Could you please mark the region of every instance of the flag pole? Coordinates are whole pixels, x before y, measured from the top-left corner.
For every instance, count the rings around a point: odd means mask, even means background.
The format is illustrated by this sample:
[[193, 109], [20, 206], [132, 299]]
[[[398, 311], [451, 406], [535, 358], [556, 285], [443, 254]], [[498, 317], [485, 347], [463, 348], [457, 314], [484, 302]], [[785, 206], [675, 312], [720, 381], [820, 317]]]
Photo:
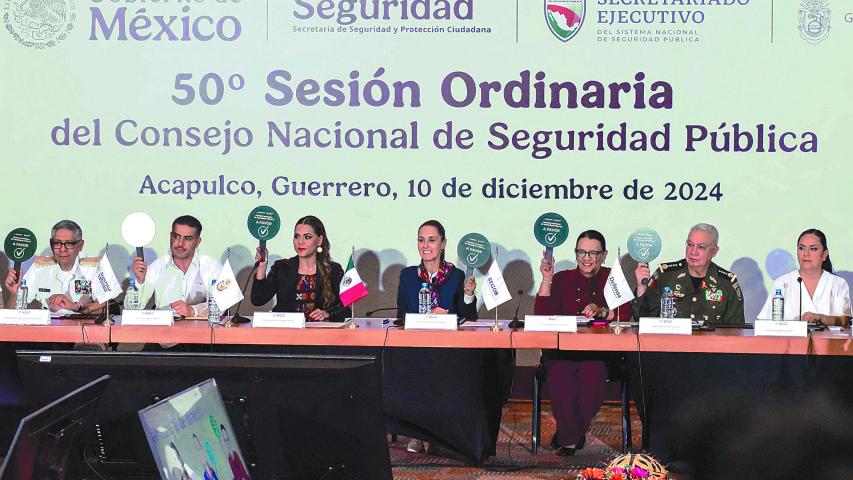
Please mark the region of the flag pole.
[[[495, 318], [494, 325], [490, 328], [494, 332], [500, 332], [501, 330], [500, 323], [499, 325], [498, 318], [498, 305], [496, 305], [495, 308]], [[499, 264], [497, 264], [498, 258], [498, 249], [496, 246], [494, 252], [494, 261], [497, 265], [499, 270]]]
[[[104, 319], [101, 325], [110, 326], [114, 325], [114, 321], [110, 318], [110, 300], [112, 299], [108, 299], [104, 308]], [[109, 244], [106, 241], [104, 251], [104, 256], [107, 257], [107, 262], [108, 260], [107, 256]]]
[[[621, 305], [616, 307], [616, 321], [613, 327], [613, 332], [616, 334], [621, 334], [623, 329], [623, 325], [622, 325], [620, 317], [620, 309]], [[621, 268], [621, 245], [617, 249], [617, 257], [616, 261], [620, 264], [620, 270]]]
[[[353, 329], [357, 328], [357, 325], [355, 321], [356, 315], [355, 305], [357, 304], [357, 301], [352, 303], [351, 309], [352, 313], [347, 326], [348, 328]], [[354, 245], [352, 245], [351, 252], [351, 260], [354, 266], [354, 254], [355, 250]]]

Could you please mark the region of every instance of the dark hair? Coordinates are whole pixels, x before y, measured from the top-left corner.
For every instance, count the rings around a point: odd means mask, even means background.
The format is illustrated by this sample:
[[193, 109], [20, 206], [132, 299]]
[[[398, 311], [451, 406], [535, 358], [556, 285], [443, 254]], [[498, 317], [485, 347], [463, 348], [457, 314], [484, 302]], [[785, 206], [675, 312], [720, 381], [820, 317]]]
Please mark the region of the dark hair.
[[172, 229], [174, 230], [175, 225], [181, 225], [196, 229], [196, 236], [200, 236], [202, 232], [202, 225], [200, 221], [196, 218], [190, 215], [183, 215], [176, 218], [172, 223]]
[[[821, 230], [812, 228], [803, 231], [799, 236], [797, 241], [798, 245], [803, 236], [810, 234], [818, 237], [825, 251], [828, 251], [827, 240], [825, 234]], [[821, 265], [822, 269], [830, 273], [833, 273], [833, 269], [831, 261], [828, 253], [826, 258]]]
[[320, 219], [312, 215], [308, 215], [297, 220], [295, 226], [302, 225], [307, 225], [313, 229], [316, 235], [324, 237], [319, 247], [322, 247], [322, 252], [316, 252], [318, 268], [323, 289], [323, 301], [326, 308], [330, 307], [334, 303], [335, 297], [331, 281], [331, 271], [330, 242], [323, 223]]
[[[437, 229], [442, 241], [444, 241], [446, 237], [445, 236], [445, 229], [439, 221], [435, 220], [428, 220], [422, 223], [418, 229], [418, 232], [422, 228], [426, 226], [431, 226]], [[440, 255], [440, 259], [443, 263], [445, 260], [445, 252], [442, 248]]]
[[596, 230], [586, 230], [579, 235], [576, 241], [576, 245], [580, 240], [580, 239], [585, 238], [599, 241], [601, 245], [602, 250], [606, 252], [606, 242], [604, 237], [601, 233]]

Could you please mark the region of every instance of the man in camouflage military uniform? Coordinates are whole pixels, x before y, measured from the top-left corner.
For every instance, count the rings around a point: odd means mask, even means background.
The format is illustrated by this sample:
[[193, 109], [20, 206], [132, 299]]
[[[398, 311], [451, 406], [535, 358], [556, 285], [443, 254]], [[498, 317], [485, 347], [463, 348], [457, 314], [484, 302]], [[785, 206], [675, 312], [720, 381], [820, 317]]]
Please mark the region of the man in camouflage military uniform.
[[[52, 256], [36, 257], [31, 266], [23, 276], [29, 291], [28, 302], [38, 302], [41, 306], [59, 314], [88, 313], [99, 311], [103, 305], [92, 299], [92, 290], [101, 257], [81, 258], [80, 256], [84, 243], [80, 226], [72, 220], [62, 220], [54, 225], [51, 230], [50, 246], [53, 253]], [[7, 307], [14, 308], [16, 294], [22, 282], [13, 268], [7, 276], [4, 285], [11, 294]]]
[[719, 235], [717, 229], [712, 225], [701, 223], [692, 227], [687, 238], [685, 258], [679, 261], [661, 264], [651, 277], [647, 287], [642, 284], [643, 279], [649, 279], [649, 266], [645, 263], [638, 264], [635, 272], [638, 283], [637, 292], [637, 300], [634, 306], [635, 317], [656, 317], [660, 315], [660, 300], [665, 286], [672, 290], [677, 317], [694, 319], [714, 323], [728, 323], [733, 324], [744, 323], [744, 309], [742, 292], [734, 274], [718, 266], [711, 261], [719, 250], [718, 243]]

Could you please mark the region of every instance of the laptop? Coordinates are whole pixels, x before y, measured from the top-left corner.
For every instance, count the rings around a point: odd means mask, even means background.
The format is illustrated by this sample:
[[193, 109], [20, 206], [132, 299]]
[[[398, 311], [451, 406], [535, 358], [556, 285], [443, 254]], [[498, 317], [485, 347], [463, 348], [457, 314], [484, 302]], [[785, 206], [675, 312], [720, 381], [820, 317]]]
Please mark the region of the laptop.
[[162, 480], [251, 480], [216, 382], [213, 378], [198, 384], [139, 411], [141, 422]]

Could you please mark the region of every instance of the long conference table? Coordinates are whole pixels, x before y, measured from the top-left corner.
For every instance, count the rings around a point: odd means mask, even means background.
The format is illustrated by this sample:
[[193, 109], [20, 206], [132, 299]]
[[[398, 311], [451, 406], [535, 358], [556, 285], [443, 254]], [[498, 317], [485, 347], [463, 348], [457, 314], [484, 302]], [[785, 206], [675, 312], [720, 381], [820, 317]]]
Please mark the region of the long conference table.
[[462, 348], [553, 349], [576, 351], [600, 351], [694, 353], [710, 353], [853, 356], [853, 337], [848, 329], [838, 332], [822, 331], [814, 332], [808, 337], [785, 337], [755, 336], [751, 329], [719, 328], [713, 331], [699, 331], [689, 335], [636, 334], [635, 326], [616, 333], [609, 327], [579, 327], [577, 333], [535, 332], [509, 329], [507, 320], [499, 321], [502, 331], [494, 332], [482, 322], [476, 327], [463, 325], [456, 331], [405, 330], [381, 319], [356, 319], [357, 328], [254, 328], [249, 324], [240, 324], [233, 327], [211, 326], [204, 320], [178, 320], [171, 326], [122, 326], [119, 322], [111, 326], [95, 325], [88, 321], [55, 319], [50, 326], [0, 325], [0, 342], [75, 343], [172, 343], [230, 345], [281, 345]]
[[[790, 380], [799, 367], [790, 367], [820, 358], [828, 361], [826, 370], [837, 370], [838, 361], [853, 355], [853, 339], [849, 330], [813, 332], [808, 338], [755, 336], [752, 329], [721, 328], [684, 335], [637, 334], [636, 327], [625, 328], [619, 333], [608, 327], [579, 327], [578, 333], [534, 332], [508, 329], [508, 321], [500, 321], [501, 331], [492, 331], [489, 320], [463, 325], [456, 331], [406, 330], [393, 324], [391, 319], [363, 318], [354, 320], [358, 328], [255, 328], [246, 323], [231, 327], [213, 326], [202, 320], [178, 320], [171, 326], [122, 326], [120, 320], [113, 326], [96, 325], [90, 320], [55, 319], [50, 326], [0, 325], [0, 342], [12, 343], [125, 344], [153, 343], [210, 346], [212, 351], [240, 351], [254, 348], [269, 351], [308, 351], [312, 348], [326, 348], [329, 352], [353, 350], [366, 353], [381, 352], [385, 377], [384, 402], [391, 431], [443, 443], [470, 463], [481, 464], [495, 451], [503, 397], [508, 392], [500, 370], [511, 371], [504, 353], [513, 349], [553, 349], [573, 351], [625, 352], [625, 357], [638, 360], [641, 351], [645, 382], [643, 394], [644, 432], [652, 441], [646, 444], [653, 453], [668, 460], [672, 454], [669, 447], [676, 442], [672, 414], [687, 398], [701, 401], [709, 385], [761, 390], [769, 386], [802, 389], [799, 379]], [[628, 364], [635, 372], [637, 365], [631, 359]], [[435, 407], [435, 403], [445, 403], [443, 410]], [[412, 356], [412, 347], [423, 353]], [[453, 375], [441, 374], [453, 368]]]

